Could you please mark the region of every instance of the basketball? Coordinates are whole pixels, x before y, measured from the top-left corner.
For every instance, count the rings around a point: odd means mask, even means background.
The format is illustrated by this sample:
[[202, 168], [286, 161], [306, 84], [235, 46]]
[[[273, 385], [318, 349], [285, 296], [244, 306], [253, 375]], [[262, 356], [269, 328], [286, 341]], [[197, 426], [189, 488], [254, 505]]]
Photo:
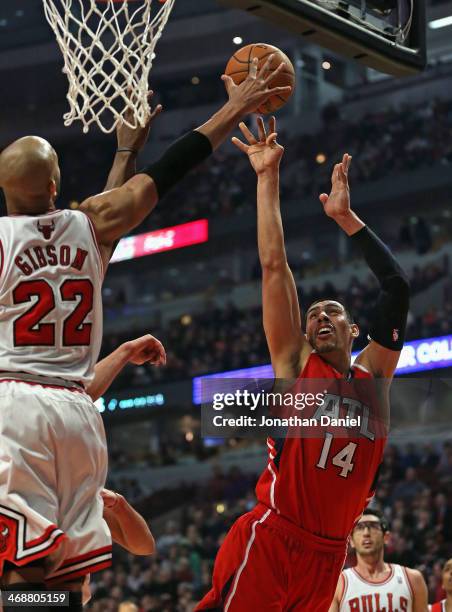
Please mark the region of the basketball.
[[257, 108], [256, 112], [263, 114], [272, 113], [283, 107], [291, 96], [293, 92], [295, 84], [295, 72], [292, 63], [285, 53], [274, 46], [262, 43], [258, 43], [245, 46], [241, 48], [232, 56], [228, 62], [224, 73], [229, 76], [234, 80], [235, 84], [239, 85], [248, 75], [252, 60], [256, 57], [259, 59], [258, 69], [261, 69], [267, 60], [269, 55], [275, 54], [269, 67], [269, 71], [275, 70], [283, 61], [286, 64], [285, 68], [269, 84], [270, 87], [286, 86], [292, 86], [292, 92], [275, 95], [270, 98], [262, 105]]

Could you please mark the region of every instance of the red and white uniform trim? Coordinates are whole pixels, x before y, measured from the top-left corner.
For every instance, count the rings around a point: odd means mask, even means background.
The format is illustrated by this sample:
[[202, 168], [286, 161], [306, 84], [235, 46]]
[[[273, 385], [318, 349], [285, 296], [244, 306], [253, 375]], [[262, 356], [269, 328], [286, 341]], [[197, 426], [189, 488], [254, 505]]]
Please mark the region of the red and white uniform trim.
[[106, 546], [94, 551], [66, 560], [58, 570], [50, 574], [46, 578], [46, 583], [50, 584], [54, 584], [72, 579], [107, 568], [111, 565], [112, 557], [112, 546]]

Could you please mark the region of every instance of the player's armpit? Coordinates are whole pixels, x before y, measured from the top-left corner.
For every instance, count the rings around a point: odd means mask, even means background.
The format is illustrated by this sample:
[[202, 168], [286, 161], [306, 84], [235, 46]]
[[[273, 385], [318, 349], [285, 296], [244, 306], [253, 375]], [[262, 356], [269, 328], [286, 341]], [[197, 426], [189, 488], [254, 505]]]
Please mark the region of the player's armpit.
[[374, 377], [392, 380], [401, 352], [402, 351], [394, 351], [384, 347], [375, 341], [372, 340], [359, 354], [356, 359], [355, 364], [365, 367]]
[[121, 187], [92, 197], [84, 201], [79, 209], [87, 215], [93, 223], [99, 245], [111, 247], [113, 243], [141, 223], [157, 204], [158, 196], [154, 182], [150, 177], [144, 174], [138, 174], [128, 181]]
[[279, 264], [262, 266], [263, 318], [264, 329], [276, 378], [292, 378], [298, 375], [304, 364], [304, 358], [308, 356], [312, 349], [305, 337], [302, 330], [300, 310], [295, 282], [287, 261]]
[[413, 592], [413, 601], [412, 612], [427, 612], [428, 608], [428, 590], [423, 576], [420, 571], [409, 568], [406, 568], [406, 572]]

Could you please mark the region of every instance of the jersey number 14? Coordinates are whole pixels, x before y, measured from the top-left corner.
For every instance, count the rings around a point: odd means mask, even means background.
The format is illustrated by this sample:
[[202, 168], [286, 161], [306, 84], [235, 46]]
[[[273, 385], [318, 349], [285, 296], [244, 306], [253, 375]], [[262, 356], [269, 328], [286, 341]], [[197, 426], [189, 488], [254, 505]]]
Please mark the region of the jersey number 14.
[[[341, 468], [339, 475], [344, 478], [348, 478], [349, 473], [353, 472], [354, 464], [352, 461], [357, 445], [356, 443], [350, 442], [342, 449], [332, 457], [331, 461], [334, 466]], [[320, 457], [316, 467], [323, 469], [326, 469], [333, 437], [333, 434], [327, 432], [325, 435], [325, 439]]]

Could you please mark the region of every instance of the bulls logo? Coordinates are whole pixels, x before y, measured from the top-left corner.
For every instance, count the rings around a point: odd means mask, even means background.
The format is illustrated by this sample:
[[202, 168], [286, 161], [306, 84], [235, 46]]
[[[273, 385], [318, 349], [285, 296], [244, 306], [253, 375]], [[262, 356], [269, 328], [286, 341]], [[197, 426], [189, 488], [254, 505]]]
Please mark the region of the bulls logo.
[[0, 553], [2, 553], [6, 550], [8, 542], [7, 542], [10, 530], [6, 524], [2, 522], [0, 522]]
[[55, 222], [53, 221], [52, 220], [50, 224], [43, 224], [39, 221], [38, 220], [37, 225], [38, 231], [42, 233], [44, 237], [45, 240], [49, 240], [51, 238], [52, 234], [55, 229]]

